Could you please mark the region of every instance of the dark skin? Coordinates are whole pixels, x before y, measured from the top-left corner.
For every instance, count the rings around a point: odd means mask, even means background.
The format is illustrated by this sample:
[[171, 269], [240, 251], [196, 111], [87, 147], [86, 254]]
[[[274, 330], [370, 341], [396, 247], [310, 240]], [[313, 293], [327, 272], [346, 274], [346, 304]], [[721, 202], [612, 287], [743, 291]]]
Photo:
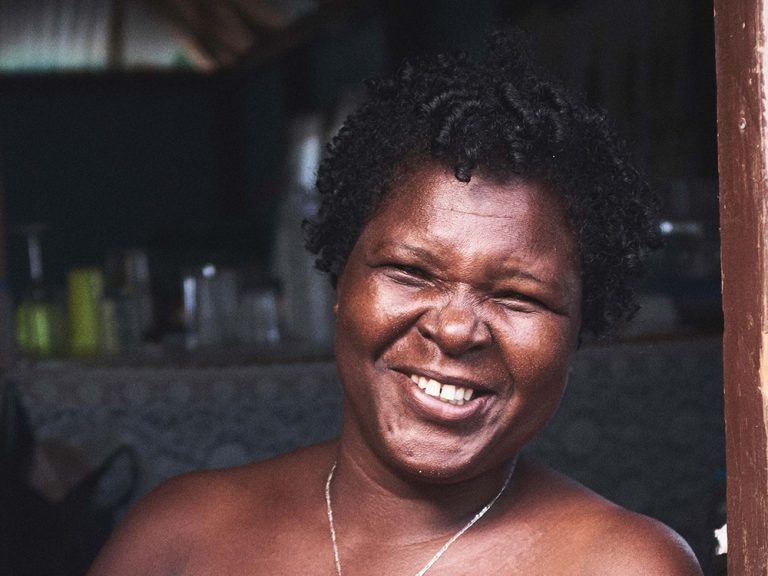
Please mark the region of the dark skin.
[[[335, 574], [324, 496], [325, 480], [334, 461], [339, 462], [331, 489], [343, 573], [348, 575], [415, 574], [456, 531], [497, 493], [516, 453], [547, 423], [561, 399], [580, 327], [581, 286], [577, 250], [562, 204], [553, 193], [533, 183], [496, 181], [477, 175], [466, 185], [436, 166], [425, 165], [394, 190], [364, 230], [346, 264], [337, 289], [337, 360], [345, 397], [341, 439], [245, 467], [191, 474], [168, 482], [145, 499], [128, 517], [92, 567], [90, 575]], [[450, 547], [428, 574], [571, 575], [696, 575], [701, 573], [687, 545], [670, 530], [654, 521], [619, 508], [550, 469], [523, 459], [518, 464], [509, 487], [489, 513]], [[435, 398], [418, 385], [419, 377], [474, 392], [467, 402]]]

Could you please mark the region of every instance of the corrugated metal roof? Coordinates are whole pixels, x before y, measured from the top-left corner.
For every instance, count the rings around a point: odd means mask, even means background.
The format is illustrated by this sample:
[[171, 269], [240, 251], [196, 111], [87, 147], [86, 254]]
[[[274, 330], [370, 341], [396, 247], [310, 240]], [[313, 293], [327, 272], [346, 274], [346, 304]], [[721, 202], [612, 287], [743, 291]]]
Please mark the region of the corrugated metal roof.
[[356, 4], [350, 0], [0, 0], [0, 73], [20, 71], [54, 71], [189, 67], [201, 70], [209, 70], [238, 63], [245, 58], [271, 54], [302, 24], [328, 11]]

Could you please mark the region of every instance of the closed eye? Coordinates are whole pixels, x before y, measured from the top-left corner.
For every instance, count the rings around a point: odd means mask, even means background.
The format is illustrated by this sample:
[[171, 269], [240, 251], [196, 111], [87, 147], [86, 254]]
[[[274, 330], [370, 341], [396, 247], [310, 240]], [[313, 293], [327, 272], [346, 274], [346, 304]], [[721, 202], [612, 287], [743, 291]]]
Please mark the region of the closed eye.
[[518, 311], [532, 312], [538, 309], [548, 308], [545, 304], [538, 299], [529, 295], [517, 292], [508, 292], [495, 296], [494, 299], [500, 305], [511, 310]]
[[431, 278], [428, 272], [416, 266], [401, 264], [386, 264], [384, 267], [388, 276], [399, 283], [410, 286], [419, 286], [423, 285]]

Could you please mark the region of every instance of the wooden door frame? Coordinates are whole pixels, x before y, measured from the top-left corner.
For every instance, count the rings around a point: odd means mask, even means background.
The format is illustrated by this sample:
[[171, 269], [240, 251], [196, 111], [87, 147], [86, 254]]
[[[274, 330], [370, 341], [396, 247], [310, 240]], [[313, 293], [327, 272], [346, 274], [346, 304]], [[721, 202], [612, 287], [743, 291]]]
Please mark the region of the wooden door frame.
[[768, 17], [765, 0], [714, 0], [718, 110], [718, 158], [720, 178], [720, 207], [723, 304], [725, 323], [723, 351], [724, 361], [728, 519], [728, 573], [732, 576], [768, 575], [768, 274], [768, 195], [765, 190], [768, 179], [768, 68], [768, 54], [764, 54]]

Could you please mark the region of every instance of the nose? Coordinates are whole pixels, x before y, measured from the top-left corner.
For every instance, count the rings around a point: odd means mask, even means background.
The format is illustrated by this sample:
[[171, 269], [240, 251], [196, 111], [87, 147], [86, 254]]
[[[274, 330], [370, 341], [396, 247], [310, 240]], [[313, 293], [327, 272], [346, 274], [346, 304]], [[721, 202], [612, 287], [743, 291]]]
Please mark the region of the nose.
[[455, 298], [442, 307], [437, 307], [426, 312], [419, 320], [418, 329], [423, 337], [436, 343], [445, 354], [456, 356], [472, 351], [488, 347], [492, 341], [492, 335], [488, 326], [478, 314], [476, 308], [476, 304], [465, 298]]

